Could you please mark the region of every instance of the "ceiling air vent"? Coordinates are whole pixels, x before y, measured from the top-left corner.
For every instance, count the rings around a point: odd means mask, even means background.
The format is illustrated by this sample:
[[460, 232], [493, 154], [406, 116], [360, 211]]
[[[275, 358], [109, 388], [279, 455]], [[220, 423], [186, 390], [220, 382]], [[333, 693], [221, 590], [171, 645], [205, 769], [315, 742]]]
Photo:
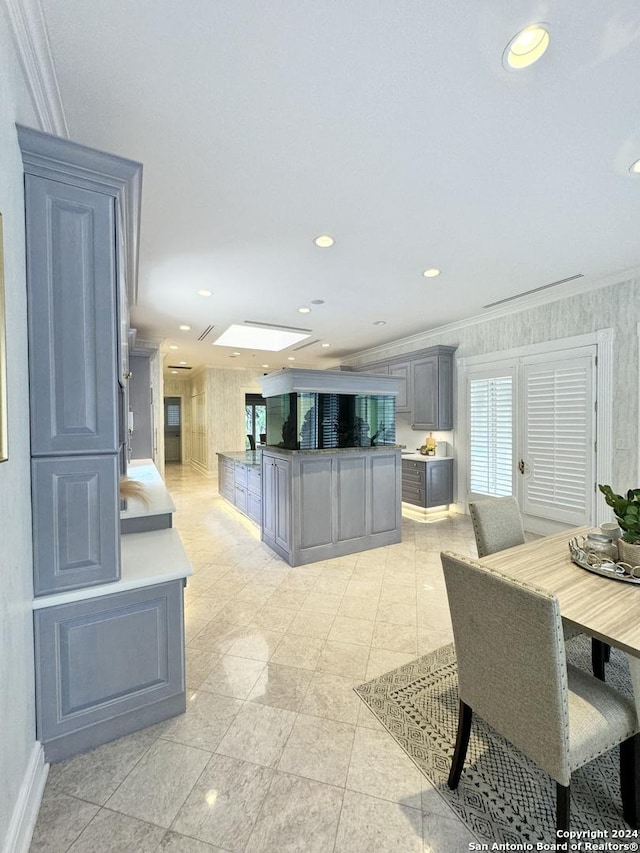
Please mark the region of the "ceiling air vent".
[[516, 300], [531, 294], [536, 293], [561, 284], [576, 280], [584, 277], [582, 273], [580, 273], [530, 290], [484, 305], [483, 308], [490, 308], [512, 301]]
[[203, 332], [200, 335], [197, 340], [199, 341], [203, 341], [211, 332], [214, 328], [214, 325], [209, 325], [209, 326], [205, 328]]
[[316, 339], [307, 343], [304, 343], [296, 347], [293, 347], [293, 351], [297, 352], [298, 351], [313, 345], [319, 343], [320, 339]]

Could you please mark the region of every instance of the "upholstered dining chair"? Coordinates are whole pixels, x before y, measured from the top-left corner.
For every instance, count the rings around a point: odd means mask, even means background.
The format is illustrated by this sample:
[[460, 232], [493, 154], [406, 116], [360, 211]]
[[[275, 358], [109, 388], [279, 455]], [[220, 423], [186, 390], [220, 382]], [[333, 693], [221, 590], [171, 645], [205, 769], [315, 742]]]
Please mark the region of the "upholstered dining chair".
[[465, 557], [443, 551], [441, 556], [453, 628], [459, 683], [459, 718], [457, 736], [448, 783], [455, 790], [462, 774], [474, 712], [556, 781], [557, 796], [556, 829], [569, 828], [571, 775], [577, 769], [620, 744], [620, 775], [624, 819], [636, 829], [640, 815], [640, 786], [636, 785], [636, 775], [640, 770], [640, 729], [634, 702], [589, 673], [566, 662], [561, 616], [557, 597], [543, 589], [514, 580]]
[[[525, 543], [525, 536], [521, 513], [515, 496], [488, 498], [468, 503], [479, 558], [486, 556], [499, 551]], [[609, 661], [610, 653], [609, 645], [592, 637], [592, 666], [594, 675], [604, 681], [605, 677], [605, 663]], [[565, 629], [565, 640], [580, 633], [572, 629]]]

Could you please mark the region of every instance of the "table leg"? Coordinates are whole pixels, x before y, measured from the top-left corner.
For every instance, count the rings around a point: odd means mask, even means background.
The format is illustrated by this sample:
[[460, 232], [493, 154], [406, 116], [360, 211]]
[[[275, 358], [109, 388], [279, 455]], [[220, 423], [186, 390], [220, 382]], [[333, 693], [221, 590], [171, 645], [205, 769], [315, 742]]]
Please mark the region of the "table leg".
[[638, 716], [640, 717], [640, 658], [628, 654], [628, 659], [631, 679]]

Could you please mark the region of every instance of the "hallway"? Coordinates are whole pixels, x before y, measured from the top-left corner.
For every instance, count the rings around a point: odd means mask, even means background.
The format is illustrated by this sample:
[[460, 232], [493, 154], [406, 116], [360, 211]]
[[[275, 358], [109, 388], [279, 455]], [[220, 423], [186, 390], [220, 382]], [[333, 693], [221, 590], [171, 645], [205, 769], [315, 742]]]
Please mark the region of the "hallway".
[[353, 687], [452, 640], [439, 554], [444, 549], [472, 555], [476, 549], [469, 518], [462, 516], [427, 524], [403, 519], [403, 543], [329, 561], [291, 568], [260, 542], [258, 529], [218, 497], [214, 483], [187, 466], [167, 466], [166, 482], [178, 509], [173, 519], [195, 570], [185, 592], [187, 713], [51, 767], [31, 850], [52, 853], [155, 853], [214, 853], [220, 851], [263, 853], [402, 853], [466, 851], [473, 837], [353, 692]]

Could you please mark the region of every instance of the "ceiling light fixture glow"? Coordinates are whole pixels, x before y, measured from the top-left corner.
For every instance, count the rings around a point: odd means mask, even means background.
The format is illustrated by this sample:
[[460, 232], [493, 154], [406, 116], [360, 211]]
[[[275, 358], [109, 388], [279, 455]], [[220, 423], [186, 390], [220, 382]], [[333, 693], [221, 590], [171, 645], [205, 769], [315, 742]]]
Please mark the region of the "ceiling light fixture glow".
[[202, 289], [197, 291], [197, 294], [204, 297], [209, 297], [212, 295], [212, 291], [206, 289]]
[[212, 344], [218, 346], [225, 346], [243, 349], [278, 351], [308, 338], [310, 333], [294, 332], [276, 328], [233, 324]]
[[330, 344], [328, 343], [322, 343], [321, 346], [322, 348], [326, 348], [330, 347]]
[[298, 312], [304, 314], [310, 313], [311, 311], [311, 309], [309, 307], [303, 306], [299, 308], [298, 307]]
[[514, 36], [507, 46], [503, 55], [503, 63], [507, 68], [518, 69], [525, 68], [536, 62], [544, 54], [548, 47], [550, 39], [546, 24], [537, 23], [527, 27]]
[[334, 239], [330, 235], [326, 234], [321, 234], [316, 237], [313, 242], [317, 247], [322, 248], [328, 248], [334, 245]]
[[295, 361], [295, 357], [291, 356], [289, 356], [288, 359], [290, 361]]
[[191, 330], [191, 326], [186, 324], [182, 324], [178, 327], [182, 331], [187, 331]]
[[178, 346], [176, 345], [171, 345], [170, 344], [169, 349], [174, 350], [178, 350]]
[[261, 364], [262, 368], [268, 368], [269, 366], [269, 364]]
[[635, 174], [640, 174], [640, 159], [638, 160], [637, 160], [631, 165], [629, 169], [630, 173]]
[[429, 278], [435, 277], [441, 274], [441, 270], [437, 268], [430, 268], [423, 271], [423, 276]]

